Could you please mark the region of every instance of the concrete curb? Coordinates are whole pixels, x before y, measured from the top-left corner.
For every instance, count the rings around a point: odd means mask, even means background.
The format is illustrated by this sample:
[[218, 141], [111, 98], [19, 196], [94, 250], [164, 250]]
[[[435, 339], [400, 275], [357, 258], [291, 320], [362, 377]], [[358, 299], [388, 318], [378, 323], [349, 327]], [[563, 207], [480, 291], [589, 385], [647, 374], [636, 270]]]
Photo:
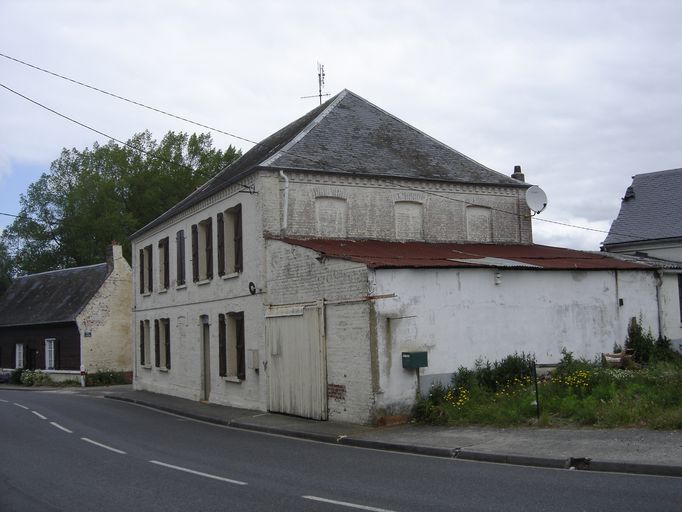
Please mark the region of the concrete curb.
[[610, 472], [675, 477], [682, 477], [682, 466], [677, 466], [624, 462], [598, 461], [586, 459], [586, 467], [571, 468], [571, 458], [546, 457], [473, 451], [457, 448], [447, 448], [395, 443], [357, 438], [349, 436], [320, 433], [256, 424], [240, 419], [222, 420], [218, 418], [196, 414], [138, 399], [113, 395], [105, 395], [105, 398], [137, 404], [197, 420], [229, 427], [333, 444], [372, 449], [461, 460], [558, 469], [575, 469], [581, 471]]

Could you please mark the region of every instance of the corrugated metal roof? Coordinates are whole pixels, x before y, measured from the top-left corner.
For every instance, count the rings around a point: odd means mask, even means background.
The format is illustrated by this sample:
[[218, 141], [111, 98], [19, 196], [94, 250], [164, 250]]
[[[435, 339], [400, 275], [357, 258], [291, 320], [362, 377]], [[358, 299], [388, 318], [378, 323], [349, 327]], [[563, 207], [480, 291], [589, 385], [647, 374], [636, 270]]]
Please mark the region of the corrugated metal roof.
[[477, 267], [510, 268], [544, 270], [569, 270], [650, 269], [652, 267], [616, 258], [606, 253], [590, 252], [540, 245], [457, 244], [453, 243], [398, 242], [371, 240], [306, 239], [282, 238], [284, 242], [314, 250], [324, 256], [345, 259], [363, 263], [372, 268], [460, 268]]

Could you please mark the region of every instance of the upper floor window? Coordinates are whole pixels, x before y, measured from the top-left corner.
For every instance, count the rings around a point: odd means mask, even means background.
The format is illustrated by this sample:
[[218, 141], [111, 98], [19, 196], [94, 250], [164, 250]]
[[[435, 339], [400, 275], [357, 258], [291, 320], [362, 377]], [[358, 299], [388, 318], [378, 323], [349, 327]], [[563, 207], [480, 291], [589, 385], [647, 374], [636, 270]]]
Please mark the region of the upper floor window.
[[218, 214], [217, 219], [218, 266], [218, 274], [222, 276], [229, 273], [241, 272], [243, 267], [242, 244], [242, 217], [241, 204]]
[[148, 245], [139, 251], [139, 278], [140, 292], [141, 294], [150, 293], [153, 289], [153, 277], [152, 246]]
[[185, 237], [184, 230], [181, 230], [176, 233], [176, 282], [177, 286], [184, 285], [186, 280], [185, 273]]
[[486, 207], [478, 206], [466, 206], [466, 213], [467, 238], [469, 241], [482, 242], [492, 242], [492, 224], [491, 209]]
[[192, 256], [193, 278], [194, 282], [212, 279], [213, 275], [212, 242], [212, 218], [208, 218], [192, 226]]
[[169, 238], [165, 237], [158, 242], [159, 254], [159, 278], [160, 288], [164, 290], [168, 289], [170, 284], [169, 271]]
[[411, 201], [399, 201], [394, 204], [395, 228], [396, 238], [400, 239], [423, 240], [423, 204]]
[[315, 199], [316, 231], [318, 236], [337, 238], [345, 238], [347, 235], [347, 203], [345, 199], [334, 197], [318, 197]]

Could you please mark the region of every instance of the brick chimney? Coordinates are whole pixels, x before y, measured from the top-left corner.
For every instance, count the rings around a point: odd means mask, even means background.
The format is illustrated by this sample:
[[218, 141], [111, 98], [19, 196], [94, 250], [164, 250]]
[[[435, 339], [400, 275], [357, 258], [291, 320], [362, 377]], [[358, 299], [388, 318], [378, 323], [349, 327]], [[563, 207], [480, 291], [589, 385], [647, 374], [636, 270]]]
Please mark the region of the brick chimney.
[[122, 252], [122, 246], [117, 243], [116, 241], [112, 241], [112, 243], [106, 247], [106, 261], [108, 268], [109, 272], [113, 271], [116, 265], [116, 261], [123, 257]]
[[524, 182], [525, 182], [525, 176], [522, 172], [521, 167], [520, 165], [515, 165], [513, 174], [511, 174], [511, 177], [519, 181]]

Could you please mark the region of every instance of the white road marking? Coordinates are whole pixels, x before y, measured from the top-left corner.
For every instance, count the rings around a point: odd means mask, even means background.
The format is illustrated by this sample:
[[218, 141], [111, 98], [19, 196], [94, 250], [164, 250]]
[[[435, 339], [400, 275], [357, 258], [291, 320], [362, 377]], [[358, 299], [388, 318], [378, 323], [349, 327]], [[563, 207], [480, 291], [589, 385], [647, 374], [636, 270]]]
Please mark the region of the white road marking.
[[314, 496], [301, 496], [305, 499], [327, 503], [356, 509], [369, 511], [374, 512], [394, 512], [387, 509], [373, 507], [346, 502], [333, 500]]
[[54, 422], [50, 422], [50, 424], [59, 429], [67, 433], [71, 434], [74, 433], [70, 430]]
[[117, 453], [122, 454], [126, 454], [126, 452], [97, 442], [87, 438], [82, 437], [81, 440], [111, 451]]
[[7, 403], [8, 403], [8, 401], [3, 399], [0, 399], [0, 402]]
[[36, 411], [32, 411], [32, 413], [38, 417], [43, 420], [45, 420], [48, 418], [43, 415], [39, 413]]
[[240, 481], [226, 478], [201, 472], [177, 466], [161, 462], [160, 461], [150, 460], [150, 463], [173, 469], [204, 477], [226, 482], [238, 485], [247, 485], [247, 483]]
[[15, 402], [14, 404], [13, 402], [14, 405], [24, 409], [27, 410], [30, 408], [28, 407], [27, 407], [21, 404]]

